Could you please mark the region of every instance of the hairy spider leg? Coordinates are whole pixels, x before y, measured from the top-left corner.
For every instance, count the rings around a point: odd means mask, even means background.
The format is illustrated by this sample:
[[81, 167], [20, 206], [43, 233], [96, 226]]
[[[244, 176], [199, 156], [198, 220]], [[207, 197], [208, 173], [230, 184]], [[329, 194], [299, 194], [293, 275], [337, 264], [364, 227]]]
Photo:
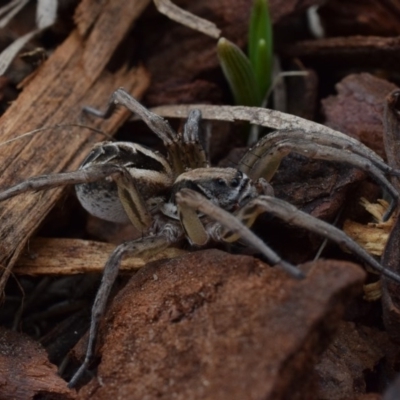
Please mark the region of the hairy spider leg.
[[[345, 247], [355, 255], [361, 259], [375, 270], [383, 275], [388, 277], [400, 284], [400, 276], [394, 272], [384, 267], [372, 256], [341, 230], [330, 224], [300, 210], [294, 206], [282, 200], [269, 196], [262, 195], [251, 200], [241, 209], [237, 212], [236, 216], [243, 224], [251, 226], [259, 215], [266, 212], [288, 223], [298, 227], [303, 228], [320, 235], [332, 241], [341, 246]], [[225, 241], [233, 241], [237, 239], [237, 233], [227, 228], [222, 234]]]
[[151, 112], [142, 105], [123, 88], [120, 88], [112, 93], [106, 109], [104, 112], [91, 107], [84, 107], [84, 111], [97, 117], [105, 119], [109, 118], [115, 110], [117, 105], [121, 105], [123, 106], [133, 113], [138, 115], [147, 125], [163, 142], [166, 145], [172, 144], [172, 142], [176, 140], [177, 134], [171, 127], [169, 123], [163, 118]]
[[265, 151], [281, 140], [291, 139], [296, 140], [296, 139], [327, 146], [339, 149], [348, 150], [369, 160], [383, 172], [391, 174], [398, 175], [400, 171], [395, 170], [388, 165], [373, 151], [361, 143], [356, 141], [352, 138], [341, 134], [339, 135], [321, 131], [316, 132], [312, 131], [306, 131], [302, 129], [297, 129], [293, 130], [281, 130], [272, 132], [265, 136], [256, 143], [242, 159], [243, 165], [243, 172], [247, 173], [251, 173], [252, 166], [261, 158]]
[[66, 185], [71, 184], [75, 185], [78, 184], [94, 182], [104, 178], [120, 174], [124, 168], [123, 167], [111, 164], [104, 164], [100, 165], [94, 165], [86, 168], [71, 172], [43, 175], [37, 176], [29, 179], [5, 190], [0, 192], [0, 202], [28, 191], [33, 191], [44, 190]]
[[118, 196], [129, 219], [136, 229], [142, 232], [148, 230], [152, 222], [152, 217], [147, 208], [144, 200], [137, 188], [135, 184], [135, 180], [125, 167], [114, 179], [114, 180], [117, 185], [118, 192]]
[[152, 113], [143, 106], [123, 88], [118, 88], [112, 95], [105, 111], [103, 112], [91, 107], [85, 107], [84, 111], [97, 117], [104, 118], [109, 118], [114, 111], [117, 105], [122, 105], [130, 111], [138, 115], [147, 125], [162, 141], [168, 152], [170, 162], [176, 177], [190, 168], [198, 168], [208, 166], [207, 157], [199, 139], [200, 132], [199, 128], [201, 119], [201, 112], [197, 110], [192, 110], [189, 114], [185, 127], [184, 135], [180, 135], [174, 131], [168, 122], [164, 119], [156, 114]]
[[398, 204], [400, 195], [397, 190], [388, 180], [382, 172], [397, 174], [399, 172], [394, 170], [385, 164], [377, 164], [365, 155], [356, 154], [347, 148], [338, 148], [305, 139], [300, 139], [298, 135], [291, 139], [289, 135], [276, 135], [270, 140], [266, 139], [253, 150], [251, 150], [244, 156], [240, 162], [240, 170], [248, 171], [253, 180], [262, 177], [270, 181], [278, 168], [282, 159], [291, 152], [303, 155], [310, 158], [346, 163], [370, 173], [388, 192], [392, 199], [390, 206], [383, 217], [385, 222], [394, 211]]
[[201, 120], [202, 116], [201, 111], [197, 109], [192, 109], [189, 113], [187, 120], [184, 126], [182, 137], [182, 143], [184, 146], [186, 159], [184, 164], [190, 168], [194, 169], [199, 168], [206, 168], [210, 166], [205, 149], [202, 142], [204, 142], [204, 133], [202, 130]]
[[76, 185], [94, 182], [107, 177], [112, 177], [117, 185], [120, 200], [132, 224], [140, 231], [144, 231], [148, 229], [151, 223], [151, 217], [140, 194], [136, 188], [134, 180], [125, 167], [111, 164], [99, 164], [95, 165], [87, 166], [76, 171], [56, 174], [44, 175], [31, 178], [4, 191], [0, 192], [0, 202], [28, 191], [33, 191], [44, 190], [70, 184]]
[[[237, 235], [250, 246], [260, 251], [267, 259], [271, 265], [279, 266], [292, 276], [296, 278], [303, 278], [306, 276], [298, 268], [283, 260], [245, 225], [233, 215], [214, 204], [199, 193], [190, 189], [185, 188], [176, 193], [176, 200], [180, 213], [181, 221], [190, 239], [192, 239], [191, 235], [195, 230], [191, 228], [191, 224], [195, 218], [196, 229], [202, 224], [199, 216], [194, 212], [197, 210], [207, 215]], [[187, 212], [192, 209], [191, 213]], [[203, 226], [204, 234], [206, 233]]]
[[135, 256], [142, 256], [149, 252], [153, 255], [167, 248], [171, 243], [165, 236], [155, 236], [142, 238], [137, 240], [123, 243], [116, 248], [113, 252], [105, 265], [100, 286], [96, 295], [92, 308], [92, 312], [89, 333], [88, 343], [84, 361], [80, 367], [73, 376], [68, 384], [68, 388], [73, 388], [79, 381], [92, 362], [95, 352], [96, 341], [101, 320], [104, 315], [110, 292], [117, 277], [122, 258], [125, 255], [129, 253], [135, 254]]

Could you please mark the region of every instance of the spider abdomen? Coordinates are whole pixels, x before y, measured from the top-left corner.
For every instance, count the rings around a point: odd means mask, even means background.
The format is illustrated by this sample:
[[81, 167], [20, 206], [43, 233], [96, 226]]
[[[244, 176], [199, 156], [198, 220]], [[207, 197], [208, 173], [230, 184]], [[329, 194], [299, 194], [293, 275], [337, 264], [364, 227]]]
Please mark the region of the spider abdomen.
[[[96, 145], [89, 154], [81, 166], [81, 169], [97, 164], [112, 164], [124, 167], [132, 178], [135, 186], [145, 202], [151, 198], [162, 194], [172, 183], [172, 171], [166, 159], [160, 154], [138, 144], [126, 142], [104, 142]], [[129, 223], [130, 221], [119, 198], [116, 183], [111, 179], [105, 179], [94, 182], [76, 185], [76, 190], [77, 196], [81, 204], [90, 214], [102, 219], [113, 222], [122, 223]]]
[[104, 180], [86, 184], [75, 185], [75, 187], [77, 196], [83, 208], [93, 216], [109, 221], [119, 223], [129, 223], [129, 219], [119, 199], [117, 188], [115, 182]]

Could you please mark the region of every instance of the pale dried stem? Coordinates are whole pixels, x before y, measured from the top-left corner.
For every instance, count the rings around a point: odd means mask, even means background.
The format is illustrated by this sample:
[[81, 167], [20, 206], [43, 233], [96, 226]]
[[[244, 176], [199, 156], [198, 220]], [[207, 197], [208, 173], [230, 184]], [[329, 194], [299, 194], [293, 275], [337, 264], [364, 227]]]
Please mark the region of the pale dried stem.
[[153, 1], [159, 12], [165, 15], [169, 18], [179, 23], [192, 29], [200, 32], [214, 38], [219, 38], [221, 31], [215, 24], [207, 20], [201, 18], [195, 15], [180, 8], [170, 1], [168, 0], [153, 0]]

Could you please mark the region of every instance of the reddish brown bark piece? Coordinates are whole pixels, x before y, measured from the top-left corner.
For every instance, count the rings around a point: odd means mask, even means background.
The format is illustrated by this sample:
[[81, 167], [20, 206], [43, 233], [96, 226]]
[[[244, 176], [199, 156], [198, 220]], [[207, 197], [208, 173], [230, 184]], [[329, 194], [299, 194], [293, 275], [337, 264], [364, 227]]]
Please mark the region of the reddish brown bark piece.
[[292, 45], [284, 46], [279, 50], [280, 54], [291, 57], [298, 57], [307, 62], [307, 63], [318, 64], [322, 66], [330, 65], [331, 68], [341, 65], [350, 66], [357, 66], [364, 69], [368, 67], [389, 67], [389, 69], [400, 62], [400, 37], [396, 37], [362, 36], [356, 36], [327, 38], [316, 40], [307, 40], [298, 42]]
[[366, 378], [366, 372], [372, 372], [377, 364], [384, 356], [389, 344], [389, 340], [387, 334], [377, 329], [362, 326], [356, 327], [354, 323], [342, 321], [333, 341], [324, 353], [320, 362], [316, 365], [316, 369], [318, 386], [318, 400], [337, 400], [354, 398], [360, 394], [365, 393], [367, 385]]
[[[316, 160], [307, 159], [293, 155], [288, 155], [283, 161], [280, 168], [272, 180], [275, 196], [292, 204], [317, 218], [332, 221], [336, 218], [340, 209], [353, 194], [352, 188], [365, 178], [365, 174], [361, 171], [342, 164], [334, 164]], [[257, 223], [257, 234], [280, 254], [289, 254], [285, 256], [293, 263], [299, 263], [314, 258], [317, 251], [324, 239], [319, 236], [314, 235], [309, 232], [293, 227], [289, 229], [285, 225], [282, 229], [282, 222], [265, 220], [264, 226]]]
[[374, 0], [349, 0], [344, 3], [340, 0], [331, 0], [323, 5], [318, 11], [323, 23], [324, 28], [328, 36], [346, 35], [353, 35], [357, 34], [361, 35], [392, 36], [396, 36], [400, 34], [400, 27], [398, 22], [400, 15], [400, 6], [399, 2], [388, 0], [382, 0], [378, 2]]
[[336, 85], [338, 95], [328, 97], [322, 101], [323, 109], [326, 119], [326, 124], [335, 129], [345, 133], [359, 140], [384, 157], [385, 153], [383, 143], [383, 114], [386, 96], [397, 87], [395, 85], [383, 79], [378, 78], [367, 73], [349, 75]]
[[75, 398], [75, 394], [67, 388], [66, 382], [57, 375], [57, 368], [49, 362], [46, 351], [35, 341], [24, 335], [11, 331], [0, 328], [0, 398], [3, 400], [26, 400], [33, 399], [40, 395], [47, 399], [51, 399], [66, 400]]
[[304, 159], [294, 156], [289, 155], [284, 161], [281, 168], [274, 177], [272, 181], [276, 196], [289, 202], [318, 218], [325, 219], [334, 218], [338, 210], [343, 205], [347, 191], [351, 185], [363, 179], [365, 175], [362, 171], [352, 168], [347, 165], [340, 164], [334, 165], [316, 160]]
[[[103, 71], [105, 66], [134, 19], [138, 17], [148, 1], [126, 2], [119, 0], [106, 3], [95, 22], [89, 36], [83, 40], [76, 29], [41, 67], [16, 100], [2, 117], [0, 123], [0, 143], [23, 133], [45, 126], [49, 127], [58, 124], [85, 124], [93, 126], [112, 134], [130, 114], [126, 111], [117, 114], [106, 122], [82, 117], [82, 106], [87, 105], [98, 107], [104, 107], [114, 89], [122, 85], [135, 96], [141, 96], [148, 84], [148, 77], [144, 70], [130, 71], [122, 69], [113, 74]], [[2, 147], [0, 151], [0, 169], [2, 189], [35, 175], [77, 169], [92, 144], [105, 138], [81, 127], [70, 127], [54, 130], [48, 130]], [[3, 267], [8, 266], [0, 281], [0, 294], [9, 274], [11, 268], [27, 240], [43, 219], [46, 214], [61, 195], [62, 189], [38, 194], [28, 194], [14, 198], [1, 204], [0, 209], [1, 228], [0, 233], [0, 263]], [[106, 39], [93, 48], [88, 45], [101, 35]], [[110, 35], [109, 26], [116, 27]]]
[[365, 275], [360, 268], [350, 263], [331, 261], [318, 261], [307, 279], [300, 281], [293, 280], [284, 273], [248, 256], [233, 256], [217, 250], [209, 250], [194, 253], [166, 262], [153, 263], [138, 272], [116, 299], [108, 313], [101, 339], [102, 361], [97, 372], [102, 384], [96, 378], [79, 392], [79, 399], [143, 398], [210, 399], [224, 398], [235, 399], [265, 399], [302, 398], [313, 364], [320, 353], [327, 345], [343, 311], [344, 303], [358, 292]]

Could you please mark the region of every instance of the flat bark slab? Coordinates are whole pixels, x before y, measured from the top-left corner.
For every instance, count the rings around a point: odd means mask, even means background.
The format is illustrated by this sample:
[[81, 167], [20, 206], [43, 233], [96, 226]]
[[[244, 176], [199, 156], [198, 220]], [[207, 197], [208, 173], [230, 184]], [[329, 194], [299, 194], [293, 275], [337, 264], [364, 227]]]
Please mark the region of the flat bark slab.
[[[38, 70], [33, 78], [29, 80], [19, 97], [0, 119], [0, 143], [35, 129], [63, 124], [87, 124], [111, 134], [130, 116], [126, 110], [107, 121], [96, 121], [92, 118], [83, 117], [81, 111], [84, 104], [100, 108], [105, 106], [111, 93], [119, 86], [123, 86], [136, 97], [140, 97], [148, 84], [148, 77], [144, 69], [130, 70], [123, 68], [112, 74], [104, 70], [116, 48], [149, 1], [145, 0], [125, 3], [121, 0], [103, 3], [101, 8], [91, 0], [82, 2], [78, 11], [79, 26]], [[96, 134], [91, 130], [80, 127], [65, 127], [58, 129], [50, 129], [3, 146], [0, 152], [1, 189], [6, 188], [34, 175], [45, 174], [77, 169], [93, 143], [105, 139], [104, 135]], [[1, 292], [14, 264], [26, 242], [52, 207], [62, 194], [62, 188], [41, 193], [29, 193], [4, 202], [0, 206], [0, 263], [3, 273], [0, 283]], [[83, 37], [78, 33], [83, 31], [82, 25], [91, 28], [89, 36]], [[98, 11], [94, 15], [90, 12], [93, 7]]]
[[365, 71], [365, 66], [383, 68], [398, 64], [400, 60], [399, 54], [400, 44], [400, 39], [398, 36], [392, 37], [364, 36], [337, 37], [333, 37], [314, 40], [308, 40], [300, 41], [294, 44], [283, 47], [278, 53], [288, 57], [297, 57], [306, 62], [312, 62], [313, 64], [337, 66], [346, 66], [353, 65], [362, 66]]
[[36, 396], [44, 396], [42, 398], [50, 399], [67, 400], [75, 398], [74, 392], [68, 388], [64, 380], [58, 376], [56, 366], [50, 363], [45, 349], [37, 342], [25, 335], [0, 328], [0, 398], [3, 400], [27, 400], [37, 398]]
[[326, 118], [326, 125], [357, 139], [379, 154], [381, 157], [386, 158], [383, 142], [383, 133], [384, 135], [383, 120], [384, 107], [386, 100], [386, 96], [398, 87], [392, 83], [367, 73], [348, 75], [336, 85], [337, 95], [330, 96], [322, 100], [323, 112]]
[[215, 249], [193, 253], [170, 261], [151, 263], [137, 273], [115, 299], [104, 322], [99, 352], [103, 357], [96, 377], [79, 391], [79, 399], [104, 399], [119, 398], [140, 399], [165, 398], [188, 399], [285, 399], [309, 398], [309, 385], [314, 362], [328, 344], [341, 316], [345, 303], [360, 290], [365, 273], [353, 263], [333, 261], [320, 261], [310, 264], [312, 269], [307, 279], [300, 281], [293, 280], [284, 273], [248, 256], [233, 256]]

